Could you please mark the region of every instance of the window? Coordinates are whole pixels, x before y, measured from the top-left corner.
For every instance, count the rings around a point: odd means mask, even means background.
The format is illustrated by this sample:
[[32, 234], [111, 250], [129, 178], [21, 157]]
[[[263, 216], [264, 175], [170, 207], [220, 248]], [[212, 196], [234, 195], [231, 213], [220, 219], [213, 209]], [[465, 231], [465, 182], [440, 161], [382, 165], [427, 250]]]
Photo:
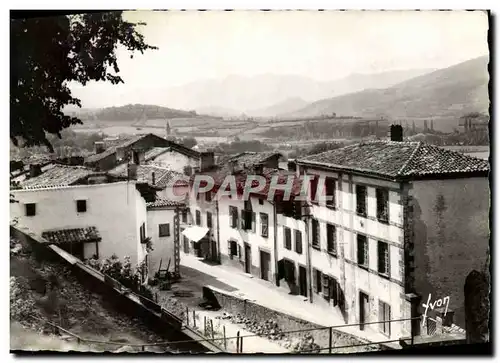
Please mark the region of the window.
[[389, 276], [390, 272], [389, 246], [387, 243], [379, 241], [378, 244], [378, 272], [381, 274]]
[[197, 226], [201, 226], [201, 212], [198, 210], [195, 211], [196, 224]]
[[380, 330], [381, 332], [388, 336], [390, 336], [390, 326], [391, 314], [391, 310], [390, 305], [385, 303], [385, 302], [379, 300], [379, 312]]
[[357, 238], [357, 251], [358, 265], [366, 267], [368, 267], [368, 242], [366, 236], [360, 235], [358, 233]]
[[320, 294], [322, 290], [322, 275], [321, 271], [314, 269], [313, 270], [314, 278], [314, 282], [315, 286], [314, 286], [316, 294]]
[[34, 203], [27, 203], [29, 204], [25, 204], [25, 212], [26, 216], [35, 216], [36, 214], [36, 204]]
[[327, 225], [327, 249], [328, 253], [335, 254], [335, 256], [337, 252], [336, 243], [336, 229], [334, 225], [328, 224]]
[[328, 275], [324, 274], [322, 274], [322, 280], [323, 298], [327, 301], [329, 301], [331, 296], [329, 295], [331, 294], [330, 289], [330, 278]]
[[318, 249], [320, 248], [320, 238], [319, 223], [316, 219], [312, 219], [311, 221], [312, 225], [312, 247]]
[[229, 241], [228, 246], [228, 250], [229, 256], [232, 260], [232, 258], [237, 256], [238, 254], [238, 245], [236, 241]]
[[238, 226], [238, 212], [237, 208], [233, 206], [229, 206], [230, 224], [231, 227], [233, 228], [237, 228]]
[[85, 200], [78, 200], [76, 201], [77, 211], [78, 213], [82, 213], [87, 211], [87, 201]]
[[140, 242], [142, 243], [144, 242], [146, 238], [146, 234], [145, 223], [143, 223], [140, 227], [139, 233], [140, 235]]
[[241, 210], [241, 228], [244, 230], [251, 230], [252, 228], [252, 212], [247, 210]]
[[207, 222], [207, 226], [208, 228], [212, 228], [212, 214], [211, 212], [207, 212], [206, 214]]
[[335, 180], [331, 178], [326, 178], [325, 182], [326, 196], [327, 200], [326, 201], [326, 205], [331, 207], [335, 207]]
[[330, 278], [330, 294], [333, 301], [333, 306], [335, 306], [339, 305], [340, 299], [340, 290], [341, 290], [337, 280], [334, 278]]
[[356, 185], [356, 210], [357, 214], [364, 216], [366, 216], [366, 197], [367, 193], [366, 188], [365, 186]]
[[166, 237], [170, 236], [170, 226], [167, 222], [166, 224], [159, 224], [159, 237]]
[[284, 259], [284, 263], [285, 279], [287, 282], [294, 283], [295, 281], [295, 266], [294, 262]]
[[310, 190], [311, 200], [312, 202], [316, 202], [316, 197], [317, 199], [316, 193], [317, 195], [318, 179], [319, 179], [318, 176], [315, 176], [310, 179]]
[[252, 212], [252, 217], [251, 215], [252, 221], [252, 232], [255, 233], [256, 231], [256, 213], [254, 212]]
[[264, 200], [260, 198], [259, 199], [259, 204], [262, 205], [264, 204]]
[[389, 217], [388, 212], [388, 191], [384, 189], [376, 189], [377, 209], [377, 219], [382, 222], [388, 222]]
[[284, 248], [290, 250], [291, 250], [291, 229], [287, 227], [284, 227]]
[[295, 230], [295, 249], [296, 253], [301, 254], [302, 254], [302, 234], [300, 230]]
[[268, 215], [265, 213], [260, 213], [261, 229], [261, 233], [262, 237], [266, 237], [267, 239], [269, 233], [268, 228], [269, 221], [268, 220]]
[[211, 202], [212, 200], [212, 195], [211, 191], [207, 191], [209, 192], [205, 192], [205, 199], [207, 202]]
[[182, 213], [182, 221], [183, 223], [187, 223], [187, 210], [183, 210]]

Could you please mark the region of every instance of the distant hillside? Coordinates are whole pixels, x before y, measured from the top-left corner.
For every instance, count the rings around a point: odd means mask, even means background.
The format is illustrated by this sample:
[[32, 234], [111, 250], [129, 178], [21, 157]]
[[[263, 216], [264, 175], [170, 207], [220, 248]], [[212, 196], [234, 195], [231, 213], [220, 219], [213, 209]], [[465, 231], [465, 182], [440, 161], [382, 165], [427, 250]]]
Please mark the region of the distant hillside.
[[[184, 109], [190, 109], [203, 110], [207, 108], [222, 108], [228, 110], [233, 110], [239, 114], [248, 114], [253, 113], [257, 110], [262, 110], [278, 103], [287, 102], [287, 99], [301, 99], [312, 102], [317, 100], [374, 87], [379, 88], [385, 88], [406, 80], [433, 71], [428, 69], [418, 69], [416, 70], [394, 71], [372, 74], [354, 74], [347, 77], [331, 81], [318, 81], [307, 77], [295, 75], [287, 75], [265, 74], [248, 77], [233, 75], [220, 79], [197, 81], [181, 86], [165, 89], [161, 94], [162, 98], [169, 101], [169, 105]], [[285, 112], [295, 111], [286, 108]]]
[[470, 112], [488, 113], [489, 102], [488, 91], [488, 57], [485, 56], [471, 60], [443, 69], [408, 80], [385, 89], [371, 89], [322, 100], [313, 103], [296, 112], [289, 115], [299, 117], [329, 114], [334, 112], [338, 115], [348, 115], [370, 117], [382, 115], [392, 118], [418, 118], [425, 117], [457, 119], [464, 114]]
[[92, 116], [95, 119], [106, 121], [139, 121], [147, 119], [167, 119], [185, 117], [191, 117], [196, 116], [196, 112], [192, 111], [185, 111], [152, 105], [135, 104], [133, 105], [129, 104], [124, 106], [116, 107], [109, 107], [93, 112]]
[[298, 97], [293, 97], [277, 103], [265, 108], [257, 109], [259, 110], [249, 111], [247, 114], [254, 117], [274, 117], [278, 115], [290, 113], [299, 110], [310, 103]]
[[217, 117], [234, 117], [239, 116], [243, 113], [236, 110], [231, 109], [222, 107], [212, 106], [208, 106], [206, 107], [202, 107], [196, 108], [196, 112], [200, 114]]

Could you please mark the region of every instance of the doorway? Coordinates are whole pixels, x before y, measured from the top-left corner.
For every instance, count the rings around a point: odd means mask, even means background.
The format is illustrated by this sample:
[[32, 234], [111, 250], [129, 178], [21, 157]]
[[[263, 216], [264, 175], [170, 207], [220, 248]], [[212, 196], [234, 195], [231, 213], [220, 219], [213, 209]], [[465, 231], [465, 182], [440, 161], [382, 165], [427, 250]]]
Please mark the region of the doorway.
[[245, 273], [251, 274], [251, 248], [249, 244], [245, 243], [244, 245], [245, 253]]
[[260, 258], [261, 278], [264, 280], [269, 281], [271, 280], [270, 273], [270, 264], [271, 258], [269, 253], [262, 251], [260, 251]]
[[307, 281], [306, 268], [302, 266], [299, 265], [299, 294], [305, 297], [307, 297]]
[[369, 296], [366, 294], [360, 291], [359, 296], [359, 314], [360, 330], [364, 330], [365, 325], [368, 314], [369, 306], [368, 307], [369, 301]]

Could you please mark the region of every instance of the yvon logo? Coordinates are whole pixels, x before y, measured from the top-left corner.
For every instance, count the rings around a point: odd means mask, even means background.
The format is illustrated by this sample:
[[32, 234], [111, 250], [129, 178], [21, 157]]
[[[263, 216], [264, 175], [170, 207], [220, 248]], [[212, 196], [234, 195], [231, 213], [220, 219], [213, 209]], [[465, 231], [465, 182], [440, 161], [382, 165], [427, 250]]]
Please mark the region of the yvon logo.
[[[445, 311], [443, 316], [446, 316], [448, 309], [450, 297], [448, 296], [442, 299], [439, 299], [431, 303], [431, 294], [429, 294], [427, 304], [423, 303], [422, 305], [425, 309], [425, 312], [423, 316], [422, 322], [422, 326], [424, 326], [426, 321], [428, 309], [434, 310], [437, 307], [441, 307], [445, 305], [446, 307]], [[436, 321], [434, 319], [430, 318], [428, 318], [434, 321]]]

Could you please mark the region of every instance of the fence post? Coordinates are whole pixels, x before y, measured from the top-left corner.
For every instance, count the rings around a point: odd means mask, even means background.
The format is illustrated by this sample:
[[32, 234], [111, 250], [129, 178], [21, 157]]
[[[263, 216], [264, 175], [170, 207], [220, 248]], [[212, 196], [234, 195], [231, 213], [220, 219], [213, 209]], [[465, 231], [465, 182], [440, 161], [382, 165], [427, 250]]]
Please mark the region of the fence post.
[[210, 329], [212, 338], [214, 343], [215, 336], [213, 324], [213, 320], [211, 318], [210, 320]]
[[207, 334], [207, 319], [205, 315], [204, 318], [204, 328], [203, 333], [204, 331], [204, 336], [208, 335]]
[[333, 333], [333, 329], [331, 326], [329, 329], [329, 354], [333, 353], [332, 352], [332, 345]]
[[187, 305], [186, 307], [186, 321], [188, 327], [189, 325], [189, 309]]
[[241, 336], [240, 339], [240, 353], [243, 353], [243, 336]]
[[227, 350], [227, 345], [226, 334], [225, 325], [223, 325], [223, 336], [224, 346], [224, 350]]
[[240, 333], [238, 330], [237, 335], [237, 339], [236, 337], [237, 342], [236, 347], [237, 345], [236, 349], [238, 354], [240, 351]]
[[196, 327], [196, 319], [195, 310], [193, 310], [193, 325], [195, 329]]
[[142, 349], [143, 353], [145, 350], [145, 346], [143, 344]]

